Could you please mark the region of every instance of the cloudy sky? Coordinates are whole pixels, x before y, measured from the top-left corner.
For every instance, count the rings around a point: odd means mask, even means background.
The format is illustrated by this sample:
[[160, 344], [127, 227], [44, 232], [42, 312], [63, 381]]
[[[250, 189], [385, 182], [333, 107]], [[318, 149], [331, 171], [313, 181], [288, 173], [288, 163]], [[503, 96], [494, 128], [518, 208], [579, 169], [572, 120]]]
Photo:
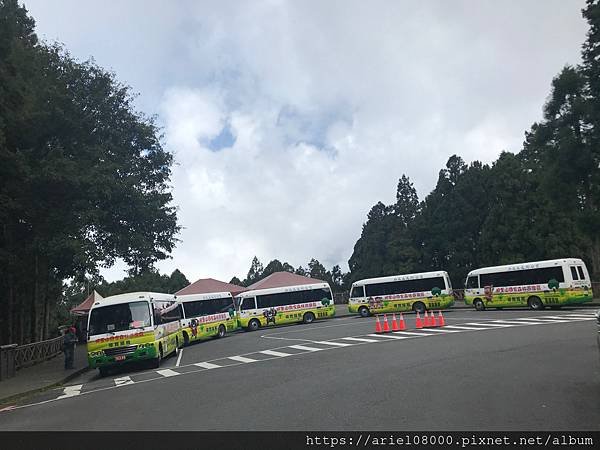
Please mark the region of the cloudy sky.
[[[40, 37], [63, 42], [76, 59], [93, 58], [138, 92], [137, 107], [148, 114], [156, 114], [164, 132], [165, 147], [175, 155], [172, 184], [183, 232], [172, 259], [157, 264], [163, 273], [180, 268], [190, 280], [212, 277], [227, 281], [234, 275], [243, 279], [255, 254], [265, 264], [273, 258], [304, 266], [314, 256], [328, 268], [339, 263], [344, 271], [370, 207], [378, 201], [393, 203], [398, 178], [405, 173], [414, 183], [422, 200], [434, 187], [438, 172], [452, 153], [468, 160], [493, 161], [502, 150], [520, 151], [525, 130], [539, 118], [552, 79], [565, 64], [577, 64], [587, 28], [580, 13], [585, 0], [439, 1], [416, 2], [396, 1], [150, 1], [29, 0], [24, 2], [36, 21]], [[123, 277], [122, 265], [104, 272], [109, 281]]]

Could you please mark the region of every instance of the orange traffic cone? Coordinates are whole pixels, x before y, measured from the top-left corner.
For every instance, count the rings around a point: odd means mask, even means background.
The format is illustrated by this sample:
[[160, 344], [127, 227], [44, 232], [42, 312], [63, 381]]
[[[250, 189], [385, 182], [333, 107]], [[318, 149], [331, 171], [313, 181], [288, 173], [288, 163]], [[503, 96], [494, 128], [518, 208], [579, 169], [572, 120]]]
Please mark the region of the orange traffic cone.
[[430, 321], [429, 316], [427, 310], [426, 310], [424, 315], [423, 322], [423, 328], [427, 328], [430, 327]]
[[434, 327], [436, 326], [434, 312], [432, 311], [430, 312], [429, 321], [430, 327]]
[[388, 324], [387, 316], [388, 315], [384, 314], [383, 331], [385, 333], [389, 333], [390, 331], [389, 322]]
[[379, 316], [377, 314], [376, 316], [376, 322], [375, 329], [375, 333], [382, 333], [382, 329], [381, 324], [379, 320]]
[[442, 313], [441, 309], [439, 312], [438, 319], [438, 326], [441, 327], [445, 326], [445, 322], [444, 318], [442, 314]]
[[423, 324], [422, 320], [420, 316], [419, 312], [417, 312], [415, 328], [420, 329], [424, 327]]
[[406, 327], [402, 312], [401, 314], [400, 312], [400, 317], [398, 327], [399, 327], [399, 331], [403, 331], [407, 328]]
[[400, 331], [396, 318], [395, 313], [393, 313], [392, 320], [392, 331]]

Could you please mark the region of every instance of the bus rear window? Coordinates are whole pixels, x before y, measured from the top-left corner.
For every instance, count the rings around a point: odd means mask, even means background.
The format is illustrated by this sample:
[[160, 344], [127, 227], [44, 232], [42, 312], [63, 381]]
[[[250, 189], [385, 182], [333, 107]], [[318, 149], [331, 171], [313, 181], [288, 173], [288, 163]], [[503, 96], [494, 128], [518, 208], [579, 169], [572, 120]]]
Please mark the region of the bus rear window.
[[579, 275], [580, 280], [585, 280], [585, 277], [582, 266], [577, 266], [577, 268]]

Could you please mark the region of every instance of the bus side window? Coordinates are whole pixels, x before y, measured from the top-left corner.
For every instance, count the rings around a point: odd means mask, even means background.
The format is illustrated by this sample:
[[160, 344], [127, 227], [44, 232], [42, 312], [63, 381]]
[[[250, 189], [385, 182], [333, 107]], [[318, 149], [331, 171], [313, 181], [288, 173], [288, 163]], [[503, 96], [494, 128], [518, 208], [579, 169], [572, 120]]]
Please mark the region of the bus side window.
[[579, 275], [579, 279], [581, 280], [585, 280], [585, 277], [582, 266], [577, 266], [577, 268]]
[[241, 309], [242, 311], [246, 310], [255, 309], [256, 307], [254, 301], [254, 297], [246, 297], [242, 299]]
[[364, 287], [362, 286], [356, 286], [352, 288], [351, 298], [357, 298], [364, 297]]
[[571, 273], [573, 280], [577, 280], [579, 279], [576, 267], [574, 266], [570, 266]]
[[479, 284], [478, 277], [477, 275], [473, 276], [468, 277], [466, 285], [467, 290], [468, 289], [475, 289], [479, 288]]

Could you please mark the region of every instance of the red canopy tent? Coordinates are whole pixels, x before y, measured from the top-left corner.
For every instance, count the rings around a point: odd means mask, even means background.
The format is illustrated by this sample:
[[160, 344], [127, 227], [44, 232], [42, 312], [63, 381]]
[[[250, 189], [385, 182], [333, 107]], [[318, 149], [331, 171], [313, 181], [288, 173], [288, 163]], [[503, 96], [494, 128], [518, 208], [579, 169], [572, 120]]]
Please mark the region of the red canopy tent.
[[314, 278], [307, 277], [288, 272], [283, 271], [279, 272], [275, 272], [251, 285], [246, 290], [253, 290], [302, 285], [321, 283], [324, 283], [325, 281]]
[[75, 307], [70, 310], [71, 314], [78, 316], [84, 316], [88, 315], [90, 309], [95, 302], [103, 299], [103, 297], [94, 290], [82, 303]]
[[247, 288], [233, 284], [224, 282], [210, 278], [200, 279], [178, 291], [175, 295], [180, 295], [199, 294], [219, 292], [230, 292], [233, 297], [246, 290]]

